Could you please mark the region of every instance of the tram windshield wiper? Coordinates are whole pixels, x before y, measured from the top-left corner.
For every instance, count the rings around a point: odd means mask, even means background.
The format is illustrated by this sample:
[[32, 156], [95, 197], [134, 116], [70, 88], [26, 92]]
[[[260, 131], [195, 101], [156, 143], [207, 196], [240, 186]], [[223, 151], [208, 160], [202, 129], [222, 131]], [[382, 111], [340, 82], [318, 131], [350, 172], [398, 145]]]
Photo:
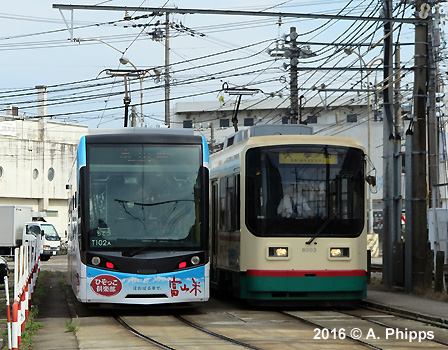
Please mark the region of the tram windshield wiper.
[[117, 199], [115, 199], [113, 200], [121, 204], [130, 204], [144, 207], [148, 206], [148, 207], [152, 206], [156, 206], [169, 203], [176, 203], [176, 204], [180, 202], [194, 202], [194, 200], [192, 199], [182, 199], [168, 200], [159, 202], [149, 203], [140, 203], [132, 201]]
[[334, 218], [334, 215], [332, 215], [327, 218], [327, 219], [319, 228], [316, 232], [313, 237], [311, 237], [309, 241], [306, 242], [307, 245], [311, 244], [320, 234], [326, 227]]

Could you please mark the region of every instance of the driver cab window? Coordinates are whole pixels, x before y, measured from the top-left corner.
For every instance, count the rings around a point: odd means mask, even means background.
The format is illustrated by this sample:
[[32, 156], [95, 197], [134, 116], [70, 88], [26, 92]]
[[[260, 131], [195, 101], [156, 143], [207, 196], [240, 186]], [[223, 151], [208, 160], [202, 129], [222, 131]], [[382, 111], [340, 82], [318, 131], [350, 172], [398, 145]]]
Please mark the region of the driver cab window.
[[30, 234], [31, 234], [37, 237], [40, 233], [41, 235], [41, 231], [39, 227], [35, 225], [29, 225], [31, 226], [27, 226], [27, 233]]

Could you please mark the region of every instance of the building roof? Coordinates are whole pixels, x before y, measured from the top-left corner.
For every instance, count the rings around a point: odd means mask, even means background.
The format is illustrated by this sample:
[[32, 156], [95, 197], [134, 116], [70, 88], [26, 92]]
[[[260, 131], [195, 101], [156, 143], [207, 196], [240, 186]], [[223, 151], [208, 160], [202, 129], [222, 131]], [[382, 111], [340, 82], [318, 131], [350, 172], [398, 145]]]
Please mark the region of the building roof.
[[[325, 97], [325, 92], [321, 92], [310, 99], [306, 99], [303, 108], [313, 108], [317, 107], [322, 108], [346, 106], [362, 106], [367, 105], [367, 103], [364, 95], [351, 94], [337, 95], [328, 93]], [[174, 107], [174, 113], [178, 114], [185, 113], [193, 113], [228, 112], [233, 111], [235, 108], [236, 99], [229, 99], [223, 102], [217, 101], [185, 102], [179, 102]], [[244, 96], [242, 97], [239, 109], [242, 110], [260, 110], [287, 109], [290, 105], [290, 100], [288, 99], [276, 97], [268, 97], [264, 99], [251, 99]]]

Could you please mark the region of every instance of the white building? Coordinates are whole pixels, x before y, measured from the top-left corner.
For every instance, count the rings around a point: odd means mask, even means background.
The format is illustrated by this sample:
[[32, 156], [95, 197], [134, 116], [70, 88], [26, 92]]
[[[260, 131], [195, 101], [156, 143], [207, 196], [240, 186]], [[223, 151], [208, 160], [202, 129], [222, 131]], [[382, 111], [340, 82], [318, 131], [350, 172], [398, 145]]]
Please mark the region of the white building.
[[68, 209], [66, 185], [76, 152], [77, 145], [81, 136], [87, 134], [87, 127], [76, 125], [62, 124], [48, 121], [44, 118], [36, 119], [21, 119], [11, 116], [2, 116], [0, 120], [0, 140], [1, 144], [0, 159], [0, 205], [21, 205], [33, 207], [33, 211], [45, 212], [47, 221], [53, 223], [61, 236], [65, 237], [67, 226]]
[[[350, 94], [328, 97], [323, 92], [309, 101], [304, 101], [301, 110], [302, 121], [306, 121], [308, 125], [313, 127], [315, 134], [354, 137], [360, 139], [367, 152], [368, 148], [368, 112], [366, 99], [355, 94]], [[177, 103], [174, 109], [174, 115], [171, 121], [172, 128], [193, 127], [196, 134], [204, 136], [209, 142], [211, 148], [218, 147], [230, 135], [235, 132], [232, 120], [235, 108], [235, 100], [229, 102], [197, 102]], [[238, 129], [242, 130], [256, 124], [276, 124], [289, 123], [289, 109], [290, 103], [289, 99], [269, 98], [261, 100], [249, 100], [243, 96], [238, 113]], [[383, 162], [383, 127], [382, 118], [376, 115], [371, 107], [370, 119], [371, 151], [370, 157], [376, 170], [377, 182], [376, 192], [372, 194], [373, 210], [382, 210]]]

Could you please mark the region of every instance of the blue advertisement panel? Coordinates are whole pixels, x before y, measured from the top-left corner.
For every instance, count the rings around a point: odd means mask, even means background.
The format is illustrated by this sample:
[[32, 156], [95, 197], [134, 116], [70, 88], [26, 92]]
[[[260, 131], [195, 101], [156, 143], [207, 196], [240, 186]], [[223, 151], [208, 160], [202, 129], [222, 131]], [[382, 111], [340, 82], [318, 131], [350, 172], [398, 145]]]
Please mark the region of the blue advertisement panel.
[[146, 295], [152, 299], [156, 298], [167, 299], [165, 302], [184, 302], [203, 301], [208, 299], [208, 283], [206, 269], [205, 265], [200, 267], [186, 270], [154, 275], [140, 275], [130, 274], [112, 271], [108, 271], [87, 267], [87, 281], [86, 285], [87, 299], [92, 302], [97, 302], [118, 303], [123, 302], [125, 298], [130, 299], [137, 297], [141, 299]]

